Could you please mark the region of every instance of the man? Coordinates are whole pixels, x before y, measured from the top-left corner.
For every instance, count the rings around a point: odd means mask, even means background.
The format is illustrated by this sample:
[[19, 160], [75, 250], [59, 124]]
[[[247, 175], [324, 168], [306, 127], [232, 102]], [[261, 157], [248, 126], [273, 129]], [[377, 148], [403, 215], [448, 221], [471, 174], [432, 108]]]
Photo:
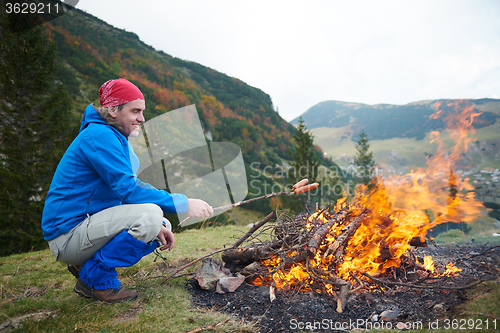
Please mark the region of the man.
[[101, 87], [99, 92], [102, 109], [89, 104], [84, 113], [79, 134], [71, 144], [59, 163], [46, 198], [42, 219], [42, 230], [55, 259], [68, 264], [68, 269], [78, 278], [74, 291], [82, 296], [106, 302], [116, 302], [137, 298], [136, 291], [121, 287], [115, 268], [132, 266], [161, 244], [161, 250], [172, 249], [176, 241], [168, 220], [163, 218], [163, 212], [183, 214], [187, 212], [188, 216], [205, 218], [213, 214], [213, 208], [202, 200], [186, 198], [183, 194], [171, 194], [141, 182], [136, 175], [139, 166], [138, 159], [128, 141], [128, 137], [137, 136], [140, 123], [145, 121], [143, 114], [145, 107], [144, 96], [135, 85], [124, 79], [108, 80]]

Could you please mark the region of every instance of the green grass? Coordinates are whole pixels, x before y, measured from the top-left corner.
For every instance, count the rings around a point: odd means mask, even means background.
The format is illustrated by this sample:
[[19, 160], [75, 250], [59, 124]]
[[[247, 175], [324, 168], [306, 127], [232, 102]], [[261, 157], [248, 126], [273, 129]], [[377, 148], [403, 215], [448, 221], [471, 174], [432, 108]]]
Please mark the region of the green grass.
[[[247, 228], [243, 225], [227, 225], [223, 226], [186, 230], [176, 235], [176, 244], [173, 251], [163, 253], [167, 262], [150, 255], [131, 267], [117, 269], [120, 279], [125, 287], [137, 289], [139, 296], [138, 300], [115, 304], [105, 304], [80, 297], [73, 290], [75, 280], [62, 263], [55, 261], [48, 250], [9, 256], [0, 258], [0, 332], [5, 325], [19, 321], [20, 325], [8, 332], [148, 332], [152, 331], [169, 332], [184, 332], [205, 326], [223, 322], [230, 317], [228, 322], [216, 328], [220, 332], [256, 332], [255, 323], [244, 321], [216, 311], [199, 308], [192, 304], [186, 276], [168, 280], [162, 285], [158, 284], [177, 267], [192, 260], [226, 246], [230, 246]], [[500, 325], [500, 281], [490, 281], [477, 286], [469, 291], [469, 301], [458, 309], [457, 319], [491, 320], [498, 317], [497, 324]], [[461, 230], [452, 230], [441, 237], [440, 241], [450, 244], [467, 241], [471, 236], [477, 237], [491, 232], [495, 227], [485, 216], [483, 223], [478, 222], [472, 225], [469, 234], [463, 234]], [[192, 272], [197, 268], [197, 264], [186, 271]], [[243, 210], [238, 213], [249, 218]], [[452, 330], [431, 331], [436, 332], [452, 332]], [[248, 224], [243, 217], [240, 223]], [[429, 329], [414, 332], [431, 332]]]
[[[23, 319], [28, 315], [39, 314], [40, 318], [31, 317], [21, 321], [22, 325], [9, 332], [148, 332], [152, 331], [171, 332], [182, 332], [225, 321], [229, 315], [195, 307], [190, 301], [190, 296], [187, 286], [188, 281], [186, 277], [171, 279], [160, 286], [161, 278], [153, 278], [168, 275], [173, 269], [164, 267], [176, 266], [233, 243], [232, 236], [242, 236], [236, 229], [246, 229], [238, 226], [223, 226], [215, 228], [208, 228], [188, 230], [176, 235], [176, 246], [172, 252], [162, 254], [169, 259], [164, 263], [161, 259], [154, 263], [155, 255], [149, 255], [132, 267], [117, 269], [121, 281], [124, 286], [138, 290], [139, 297], [137, 301], [114, 304], [105, 304], [80, 297], [73, 290], [76, 279], [66, 270], [66, 265], [55, 261], [48, 250], [4, 257], [0, 258], [0, 328], [19, 318]], [[253, 324], [232, 318], [225, 325], [217, 327], [219, 332], [253, 332]], [[196, 265], [188, 270], [193, 271]]]
[[495, 224], [496, 220], [487, 216], [482, 216], [477, 219], [477, 221], [467, 226], [470, 228], [466, 233], [459, 229], [453, 229], [439, 234], [433, 239], [438, 243], [446, 245], [447, 244], [451, 245], [471, 243], [472, 239], [474, 239], [474, 244], [479, 244], [500, 245], [500, 237], [493, 236], [493, 233], [500, 233], [500, 227]]

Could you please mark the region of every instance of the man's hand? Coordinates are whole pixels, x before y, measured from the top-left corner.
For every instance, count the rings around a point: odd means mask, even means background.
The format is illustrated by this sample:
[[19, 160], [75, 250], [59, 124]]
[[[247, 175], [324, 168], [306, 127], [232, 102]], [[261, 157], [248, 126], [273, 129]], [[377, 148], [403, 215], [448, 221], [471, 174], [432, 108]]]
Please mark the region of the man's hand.
[[162, 226], [158, 236], [157, 236], [163, 246], [159, 249], [162, 250], [168, 249], [170, 252], [173, 248], [175, 243], [175, 238], [173, 233], [169, 230], [166, 227]]
[[198, 199], [188, 199], [188, 204], [187, 215], [191, 217], [198, 218], [206, 218], [212, 215], [213, 215], [214, 210], [213, 209], [209, 204], [202, 200]]

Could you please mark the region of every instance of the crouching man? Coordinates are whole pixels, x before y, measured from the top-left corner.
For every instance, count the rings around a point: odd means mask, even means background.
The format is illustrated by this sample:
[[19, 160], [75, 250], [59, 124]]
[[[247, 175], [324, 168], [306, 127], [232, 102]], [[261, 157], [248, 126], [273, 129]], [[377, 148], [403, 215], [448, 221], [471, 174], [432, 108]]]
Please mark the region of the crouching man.
[[159, 246], [161, 250], [173, 250], [175, 239], [169, 221], [163, 218], [163, 213], [175, 213], [204, 218], [213, 214], [213, 208], [204, 201], [157, 189], [148, 184], [140, 183], [136, 175], [139, 166], [138, 159], [128, 142], [128, 137], [137, 136], [140, 123], [144, 122], [145, 99], [142, 93], [135, 85], [124, 79], [108, 80], [99, 90], [101, 109], [90, 105], [85, 109], [79, 133], [67, 150], [59, 163], [46, 198], [42, 220], [42, 231], [56, 260], [66, 263], [71, 273], [77, 277], [75, 292], [82, 296], [106, 302], [116, 302], [138, 298], [136, 291], [122, 287], [115, 268], [132, 266]]

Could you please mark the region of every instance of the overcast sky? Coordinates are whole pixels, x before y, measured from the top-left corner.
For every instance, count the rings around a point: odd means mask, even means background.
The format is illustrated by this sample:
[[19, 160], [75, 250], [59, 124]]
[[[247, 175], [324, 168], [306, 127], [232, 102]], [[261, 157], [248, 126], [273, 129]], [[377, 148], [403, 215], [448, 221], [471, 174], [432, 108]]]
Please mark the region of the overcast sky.
[[404, 104], [420, 100], [444, 98], [500, 98], [500, 0], [448, 1], [425, 0], [405, 1], [374, 0], [312, 1], [244, 0], [81, 0], [76, 6], [116, 27], [136, 33], [143, 42], [178, 58], [196, 62], [241, 80], [269, 94], [282, 117], [289, 121], [300, 115], [319, 102], [333, 100], [371, 104]]

